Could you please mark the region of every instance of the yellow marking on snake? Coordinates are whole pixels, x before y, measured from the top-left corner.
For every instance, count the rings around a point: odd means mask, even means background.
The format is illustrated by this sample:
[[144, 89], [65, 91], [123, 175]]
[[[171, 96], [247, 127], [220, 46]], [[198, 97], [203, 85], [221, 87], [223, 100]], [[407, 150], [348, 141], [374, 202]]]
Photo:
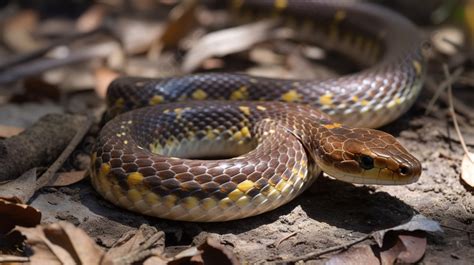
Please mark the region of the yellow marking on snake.
[[249, 196], [245, 196], [245, 195], [236, 201], [236, 205], [241, 208], [245, 207], [246, 206], [250, 203], [250, 199]]
[[236, 201], [244, 195], [244, 193], [238, 189], [236, 189], [234, 190], [228, 194], [228, 198], [235, 202]]
[[250, 108], [246, 106], [239, 106], [240, 111], [244, 113], [245, 115], [250, 116]]
[[150, 105], [156, 105], [164, 102], [164, 97], [160, 95], [155, 95], [150, 99], [149, 104]]
[[123, 142], [126, 146], [128, 144], [128, 140], [124, 140]]
[[135, 203], [141, 200], [142, 200], [142, 196], [140, 192], [138, 190], [134, 189], [130, 189], [129, 191], [128, 189], [127, 195], [128, 199], [133, 202]]
[[228, 209], [233, 203], [233, 201], [228, 197], [221, 199], [218, 204], [221, 209]]
[[359, 99], [359, 97], [357, 96], [353, 96], [352, 99], [353, 102], [357, 102]]
[[171, 208], [176, 205], [176, 203], [178, 199], [176, 195], [168, 195], [163, 198], [163, 203], [167, 208]]
[[217, 206], [217, 203], [215, 199], [211, 198], [206, 198], [201, 201], [202, 208], [206, 210], [209, 210]]
[[333, 95], [330, 93], [326, 93], [326, 94], [322, 96], [319, 98], [319, 102], [324, 106], [328, 106], [332, 105], [333, 101]]
[[99, 174], [100, 177], [104, 177], [109, 174], [111, 168], [109, 164], [105, 163], [103, 163], [100, 168]]
[[175, 107], [174, 112], [176, 115], [176, 119], [179, 119], [177, 120], [181, 119], [183, 112], [192, 109], [189, 107], [185, 107], [187, 108], [176, 108]]
[[192, 93], [192, 98], [196, 100], [202, 100], [206, 99], [208, 95], [207, 94], [206, 92], [201, 89], [198, 89]]
[[274, 5], [275, 8], [279, 10], [283, 10], [283, 9], [287, 8], [288, 4], [288, 0], [275, 0]]
[[331, 124], [327, 124], [323, 126], [328, 129], [330, 129], [339, 128], [343, 125], [339, 123], [333, 123]]
[[143, 174], [142, 174], [138, 172], [132, 172], [134, 173], [130, 173], [127, 177], [127, 181], [128, 185], [133, 186], [141, 184], [144, 178]]
[[249, 190], [254, 187], [254, 182], [250, 180], [246, 180], [242, 182], [237, 185], [237, 189], [238, 189], [243, 192], [245, 193]]
[[123, 107], [125, 103], [125, 102], [124, 98], [119, 98], [115, 101], [114, 105], [117, 107]]
[[362, 106], [367, 106], [369, 103], [370, 102], [364, 99], [363, 100], [362, 99], [360, 103], [361, 105]]
[[420, 76], [422, 72], [422, 66], [420, 62], [416, 60], [413, 60], [412, 64], [413, 64], [415, 71], [417, 76]]
[[233, 92], [232, 93], [230, 97], [231, 100], [243, 100], [247, 99], [249, 94], [248, 92], [248, 88], [245, 86], [243, 86]]
[[210, 140], [212, 140], [216, 138], [216, 135], [213, 129], [208, 129], [206, 134], [206, 138]]
[[146, 202], [150, 205], [154, 205], [158, 204], [160, 199], [158, 195], [152, 192], [149, 192], [145, 194], [144, 198], [145, 202]]
[[195, 197], [187, 197], [183, 199], [182, 203], [184, 208], [188, 209], [189, 210], [194, 208], [198, 206], [199, 204], [199, 200]]
[[251, 137], [251, 134], [249, 129], [246, 125], [245, 127], [243, 127], [240, 131], [243, 137]]
[[288, 102], [295, 102], [300, 100], [301, 98], [301, 96], [296, 90], [292, 89], [282, 95], [281, 98], [283, 101]]
[[257, 104], [256, 109], [257, 109], [261, 111], [265, 111], [266, 109], [266, 107], [258, 105]]

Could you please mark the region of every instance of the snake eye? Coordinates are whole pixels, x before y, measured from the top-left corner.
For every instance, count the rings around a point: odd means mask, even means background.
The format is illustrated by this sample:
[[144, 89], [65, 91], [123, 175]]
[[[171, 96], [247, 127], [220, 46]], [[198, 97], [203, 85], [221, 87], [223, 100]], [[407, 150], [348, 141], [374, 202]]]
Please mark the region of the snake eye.
[[410, 173], [410, 169], [409, 168], [405, 166], [401, 166], [399, 169], [399, 171], [400, 175], [405, 176], [409, 174]]
[[372, 157], [368, 156], [361, 156], [360, 159], [360, 166], [365, 169], [372, 169], [374, 166], [374, 161]]

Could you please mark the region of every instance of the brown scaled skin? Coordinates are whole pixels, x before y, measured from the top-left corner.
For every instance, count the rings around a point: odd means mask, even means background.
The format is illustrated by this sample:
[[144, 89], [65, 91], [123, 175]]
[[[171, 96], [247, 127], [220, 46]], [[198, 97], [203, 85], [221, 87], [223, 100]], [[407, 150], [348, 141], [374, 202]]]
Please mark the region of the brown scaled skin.
[[335, 133], [335, 135], [327, 138], [321, 138], [318, 150], [319, 158], [316, 158], [319, 164], [326, 173], [343, 181], [365, 184], [382, 184], [387, 185], [394, 184], [408, 184], [417, 181], [420, 175], [422, 170], [420, 162], [407, 151], [393, 136], [381, 131], [370, 129], [339, 127], [329, 129], [327, 133]]

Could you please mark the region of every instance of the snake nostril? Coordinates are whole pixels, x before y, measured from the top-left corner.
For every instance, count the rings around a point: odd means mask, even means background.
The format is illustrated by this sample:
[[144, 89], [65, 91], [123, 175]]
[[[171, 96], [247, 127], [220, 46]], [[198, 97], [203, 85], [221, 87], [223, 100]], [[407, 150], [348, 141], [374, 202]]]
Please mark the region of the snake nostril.
[[401, 166], [399, 169], [399, 171], [400, 175], [405, 176], [409, 175], [410, 171], [410, 168], [406, 166]]

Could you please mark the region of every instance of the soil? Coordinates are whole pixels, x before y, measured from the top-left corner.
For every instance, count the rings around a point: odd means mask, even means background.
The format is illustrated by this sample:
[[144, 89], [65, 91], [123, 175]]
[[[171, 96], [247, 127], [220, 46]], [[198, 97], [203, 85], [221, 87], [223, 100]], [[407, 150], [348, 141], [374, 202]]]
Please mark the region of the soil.
[[[303, 255], [310, 252], [348, 243], [370, 232], [395, 226], [404, 222], [416, 213], [420, 213], [439, 222], [443, 226], [444, 234], [428, 236], [428, 245], [423, 264], [471, 264], [474, 260], [474, 237], [466, 231], [474, 231], [474, 200], [473, 189], [460, 180], [460, 167], [463, 151], [448, 120], [424, 115], [422, 107], [418, 104], [410, 111], [395, 122], [381, 129], [393, 134], [414, 154], [422, 161], [424, 171], [418, 183], [402, 186], [366, 186], [349, 184], [334, 180], [326, 176], [320, 176], [314, 185], [290, 203], [271, 212], [247, 219], [222, 223], [194, 223], [170, 221], [143, 216], [120, 209], [105, 201], [95, 192], [87, 180], [68, 187], [45, 189], [34, 198], [32, 205], [43, 213], [43, 223], [48, 223], [65, 220], [82, 228], [102, 246], [107, 249], [126, 232], [138, 228], [143, 222], [166, 232], [167, 251], [176, 252], [192, 244], [198, 244], [208, 236], [218, 238], [220, 242], [232, 248], [240, 260], [251, 262], [269, 262]], [[474, 131], [472, 127], [464, 126], [462, 130], [469, 145], [474, 146]], [[321, 265], [330, 255], [308, 263]]]

